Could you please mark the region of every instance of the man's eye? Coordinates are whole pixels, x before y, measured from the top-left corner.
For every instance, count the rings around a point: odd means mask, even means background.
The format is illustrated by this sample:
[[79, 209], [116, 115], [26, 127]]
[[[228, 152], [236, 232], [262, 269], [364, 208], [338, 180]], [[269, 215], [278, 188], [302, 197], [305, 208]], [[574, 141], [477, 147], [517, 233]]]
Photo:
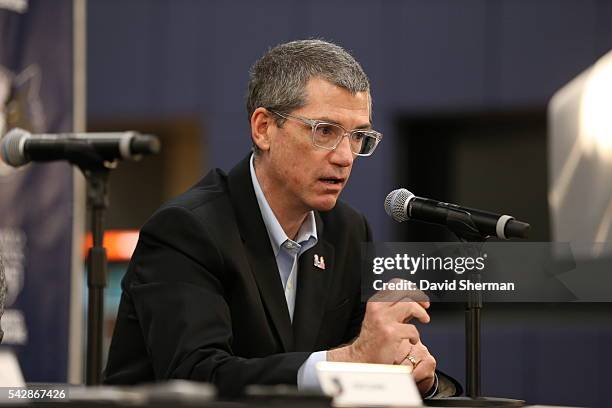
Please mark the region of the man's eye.
[[368, 135], [363, 132], [354, 132], [353, 135], [353, 139], [356, 141], [361, 141]]
[[338, 129], [335, 127], [331, 125], [320, 124], [317, 128], [317, 133], [322, 136], [325, 136], [329, 137], [334, 136], [338, 133]]

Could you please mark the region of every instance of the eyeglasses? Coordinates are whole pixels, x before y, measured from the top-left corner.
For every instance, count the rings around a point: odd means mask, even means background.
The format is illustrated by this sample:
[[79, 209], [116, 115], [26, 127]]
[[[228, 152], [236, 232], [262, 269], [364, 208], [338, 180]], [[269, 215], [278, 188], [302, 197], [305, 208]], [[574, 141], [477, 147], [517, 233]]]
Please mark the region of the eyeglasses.
[[344, 136], [348, 136], [350, 144], [351, 151], [358, 156], [370, 156], [374, 151], [378, 144], [382, 139], [383, 135], [377, 131], [371, 130], [363, 130], [357, 129], [348, 131], [340, 125], [319, 120], [310, 119], [285, 113], [281, 113], [270, 109], [267, 110], [285, 119], [294, 119], [312, 127], [312, 142], [314, 146], [328, 150], [335, 150], [342, 140]]

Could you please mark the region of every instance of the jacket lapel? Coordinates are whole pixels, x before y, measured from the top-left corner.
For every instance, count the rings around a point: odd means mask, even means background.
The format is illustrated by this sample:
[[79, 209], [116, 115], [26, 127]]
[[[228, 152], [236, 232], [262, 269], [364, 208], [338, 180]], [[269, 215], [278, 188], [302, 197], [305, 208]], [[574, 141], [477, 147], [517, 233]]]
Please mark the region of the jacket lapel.
[[284, 348], [288, 352], [294, 350], [294, 342], [293, 331], [284, 293], [277, 265], [255, 194], [250, 176], [250, 155], [237, 165], [228, 175], [228, 186], [232, 203], [237, 219], [240, 232], [244, 243], [251, 268], [259, 289], [262, 301], [265, 306]]
[[[313, 351], [324, 315], [329, 285], [334, 266], [334, 247], [323, 239], [323, 225], [319, 214], [315, 212], [318, 240], [316, 245], [302, 254], [299, 261], [296, 299], [293, 322], [293, 331], [296, 344], [296, 351]], [[315, 266], [315, 254], [319, 261], [319, 266]], [[325, 265], [323, 270], [322, 263]]]

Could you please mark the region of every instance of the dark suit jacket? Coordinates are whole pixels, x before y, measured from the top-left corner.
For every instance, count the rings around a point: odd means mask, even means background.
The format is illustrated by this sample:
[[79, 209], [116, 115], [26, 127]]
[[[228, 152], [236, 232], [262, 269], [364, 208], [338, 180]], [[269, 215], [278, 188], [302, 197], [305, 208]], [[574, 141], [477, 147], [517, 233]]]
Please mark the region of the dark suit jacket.
[[[219, 170], [212, 171], [195, 186], [157, 211], [142, 229], [137, 247], [122, 283], [123, 291], [104, 380], [109, 384], [129, 384], [175, 378], [205, 381], [216, 384], [222, 394], [233, 394], [248, 384], [296, 384], [298, 369], [313, 351], [326, 350], [348, 342], [358, 335], [364, 311], [360, 298], [360, 243], [370, 240], [370, 231], [365, 218], [340, 200], [333, 210], [324, 213], [314, 212], [319, 242], [300, 257], [294, 319], [291, 323], [277, 266], [252, 185], [248, 158], [241, 162], [227, 175]], [[315, 268], [313, 261], [314, 254], [325, 257], [326, 270]]]

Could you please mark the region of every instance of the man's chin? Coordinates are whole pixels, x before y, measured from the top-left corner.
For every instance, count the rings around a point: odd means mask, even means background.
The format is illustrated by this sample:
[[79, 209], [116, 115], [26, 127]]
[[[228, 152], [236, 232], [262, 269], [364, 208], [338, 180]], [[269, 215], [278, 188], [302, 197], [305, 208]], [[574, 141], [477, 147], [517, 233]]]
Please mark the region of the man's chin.
[[335, 197], [331, 197], [318, 200], [312, 207], [316, 210], [319, 211], [328, 211], [332, 210], [335, 206], [337, 202], [338, 197], [336, 195]]

